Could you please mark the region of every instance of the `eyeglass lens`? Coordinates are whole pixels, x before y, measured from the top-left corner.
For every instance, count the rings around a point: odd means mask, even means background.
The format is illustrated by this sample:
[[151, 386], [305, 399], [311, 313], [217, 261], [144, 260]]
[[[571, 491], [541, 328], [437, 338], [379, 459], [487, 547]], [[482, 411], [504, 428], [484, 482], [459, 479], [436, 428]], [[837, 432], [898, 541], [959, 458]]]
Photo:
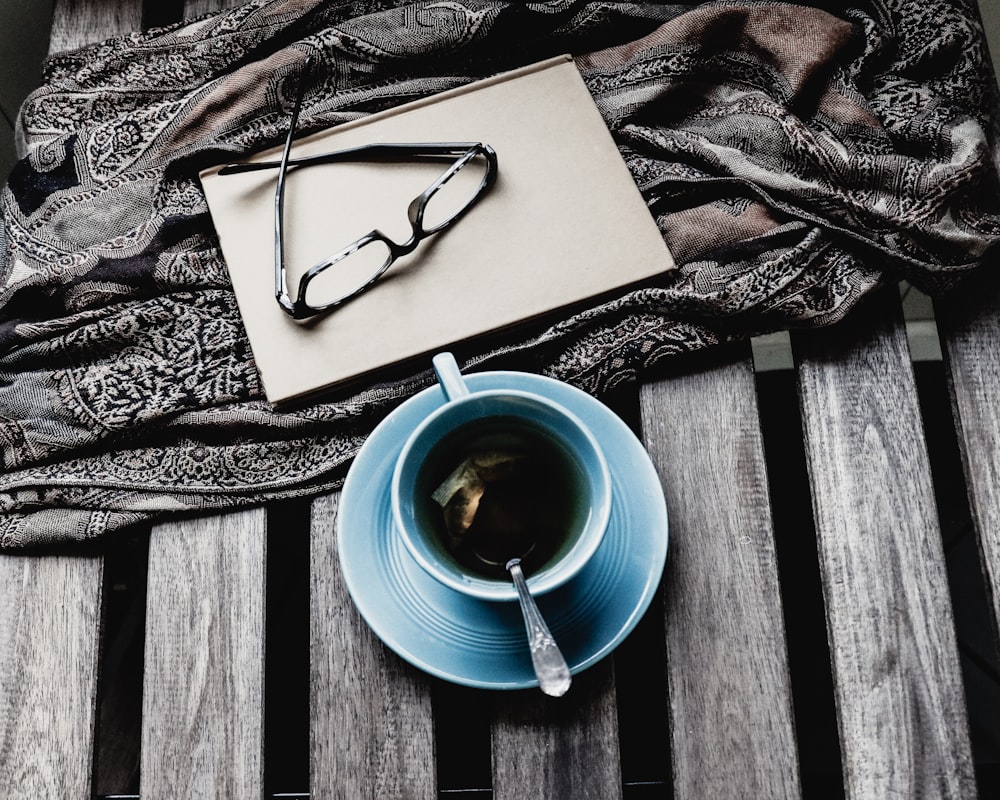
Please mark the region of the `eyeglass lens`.
[[316, 272], [305, 285], [304, 301], [311, 307], [319, 308], [339, 301], [353, 294], [373, 280], [393, 261], [393, 254], [387, 242], [379, 238], [366, 241], [353, 249], [334, 257], [330, 266]]
[[485, 158], [465, 155], [442, 175], [443, 182], [425, 199], [422, 227], [425, 232], [433, 232], [447, 225], [463, 212], [476, 198], [485, 179], [489, 164]]

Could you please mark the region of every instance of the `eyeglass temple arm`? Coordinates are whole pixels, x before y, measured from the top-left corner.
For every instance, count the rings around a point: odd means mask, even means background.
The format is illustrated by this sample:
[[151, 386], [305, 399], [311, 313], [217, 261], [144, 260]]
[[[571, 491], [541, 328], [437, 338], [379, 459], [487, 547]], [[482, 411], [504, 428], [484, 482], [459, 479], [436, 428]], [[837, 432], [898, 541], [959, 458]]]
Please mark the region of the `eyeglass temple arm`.
[[288, 294], [283, 244], [283, 222], [284, 186], [293, 139], [304, 96], [304, 76], [312, 69], [312, 56], [306, 58], [304, 73], [299, 85], [280, 161], [278, 163], [279, 171], [276, 183], [275, 196], [275, 245], [274, 262], [275, 266], [274, 283], [276, 300], [283, 309], [290, 313], [294, 313], [294, 306]]
[[[462, 155], [473, 149], [481, 150], [485, 154], [492, 151], [491, 147], [480, 142], [414, 142], [410, 143], [374, 143], [351, 148], [292, 159], [285, 161], [287, 167], [303, 167], [347, 161], [360, 161], [369, 158], [380, 161], [397, 159], [406, 160], [415, 158], [454, 157]], [[228, 164], [218, 171], [218, 175], [228, 175], [246, 172], [280, 168], [283, 160], [260, 162], [244, 162]]]

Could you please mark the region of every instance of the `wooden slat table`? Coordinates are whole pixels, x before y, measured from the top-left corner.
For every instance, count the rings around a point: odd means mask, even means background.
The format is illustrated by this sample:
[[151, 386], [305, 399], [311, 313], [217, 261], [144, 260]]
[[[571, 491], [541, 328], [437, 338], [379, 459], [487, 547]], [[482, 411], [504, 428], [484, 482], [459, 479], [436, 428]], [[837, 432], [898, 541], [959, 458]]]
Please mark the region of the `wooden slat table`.
[[[783, 594], [768, 465], [750, 349], [702, 358], [696, 368], [680, 365], [620, 403], [635, 420], [662, 480], [671, 515], [671, 546], [661, 597], [619, 652], [578, 678], [569, 697], [551, 702], [535, 692], [489, 693], [446, 685], [415, 670], [382, 645], [356, 613], [341, 580], [334, 539], [338, 494], [318, 498], [296, 532], [309, 538], [308, 786], [276, 787], [265, 766], [268, 657], [268, 540], [280, 510], [259, 509], [158, 525], [149, 533], [141, 713], [132, 736], [95, 754], [98, 700], [114, 693], [101, 679], [103, 621], [108, 605], [104, 558], [0, 556], [0, 795], [11, 798], [86, 798], [108, 791], [95, 776], [95, 761], [106, 781], [128, 781], [130, 759], [139, 764], [138, 795], [145, 798], [249, 798], [294, 791], [316, 798], [679, 798], [973, 798], [978, 789], [933, 482], [904, 326], [895, 296], [883, 295], [843, 326], [793, 337], [820, 578], [825, 606], [839, 749], [830, 794], [803, 780], [803, 704], [794, 691], [785, 621], [790, 599]], [[1000, 614], [1000, 281], [988, 276], [937, 309], [952, 391], [955, 419], [995, 626]], [[51, 40], [53, 52], [140, 27], [144, 12], [140, 1], [57, 0]], [[457, 793], [447, 773], [473, 770], [453, 748], [463, 738], [485, 742], [486, 783]], [[233, 5], [217, 0], [188, 0], [188, 16]]]

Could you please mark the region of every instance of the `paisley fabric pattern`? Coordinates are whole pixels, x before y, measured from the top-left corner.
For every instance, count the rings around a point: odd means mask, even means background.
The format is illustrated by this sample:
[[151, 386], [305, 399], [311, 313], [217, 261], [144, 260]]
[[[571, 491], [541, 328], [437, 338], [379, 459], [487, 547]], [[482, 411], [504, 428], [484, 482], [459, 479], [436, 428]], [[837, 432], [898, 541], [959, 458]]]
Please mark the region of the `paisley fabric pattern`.
[[504, 339], [459, 344], [457, 353], [468, 366], [534, 369], [600, 394], [671, 357], [772, 330], [836, 324], [871, 290], [904, 278], [931, 292], [944, 291], [979, 264], [1000, 233], [993, 149], [992, 80], [973, 0], [858, 0], [826, 6], [728, 0], [682, 5], [564, 0], [532, 3], [450, 0], [416, 2], [253, 0], [231, 11], [107, 41], [50, 59], [43, 86], [26, 101], [17, 124], [22, 157], [2, 193], [3, 233], [0, 249], [0, 547], [12, 548], [95, 537], [170, 513], [233, 507], [335, 488], [367, 433], [396, 404], [431, 382], [430, 371], [394, 377], [302, 409], [277, 413], [265, 401], [197, 176], [198, 170], [283, 139], [294, 85], [307, 54], [320, 60], [304, 104], [303, 128], [312, 131], [562, 52], [571, 52], [680, 268], [652, 285]]

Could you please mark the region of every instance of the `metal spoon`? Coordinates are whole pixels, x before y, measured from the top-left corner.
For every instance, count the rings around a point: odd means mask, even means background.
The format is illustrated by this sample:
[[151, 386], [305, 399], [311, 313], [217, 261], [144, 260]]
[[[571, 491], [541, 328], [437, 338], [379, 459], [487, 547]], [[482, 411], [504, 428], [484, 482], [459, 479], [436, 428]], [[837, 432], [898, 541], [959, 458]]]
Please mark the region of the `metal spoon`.
[[555, 697], [563, 696], [571, 685], [571, 675], [566, 661], [543, 618], [527, 586], [524, 574], [520, 566], [521, 558], [513, 558], [507, 562], [506, 567], [515, 584], [526, 629], [533, 666], [540, 688], [545, 694]]
[[[541, 691], [550, 696], [559, 697], [565, 694], [571, 685], [572, 678], [566, 661], [548, 627], [529, 590], [521, 565], [521, 557], [514, 557], [506, 561], [504, 568], [510, 575], [515, 585], [526, 630], [532, 663]], [[502, 563], [492, 560], [478, 551], [474, 551], [477, 558], [486, 564], [497, 567]]]

